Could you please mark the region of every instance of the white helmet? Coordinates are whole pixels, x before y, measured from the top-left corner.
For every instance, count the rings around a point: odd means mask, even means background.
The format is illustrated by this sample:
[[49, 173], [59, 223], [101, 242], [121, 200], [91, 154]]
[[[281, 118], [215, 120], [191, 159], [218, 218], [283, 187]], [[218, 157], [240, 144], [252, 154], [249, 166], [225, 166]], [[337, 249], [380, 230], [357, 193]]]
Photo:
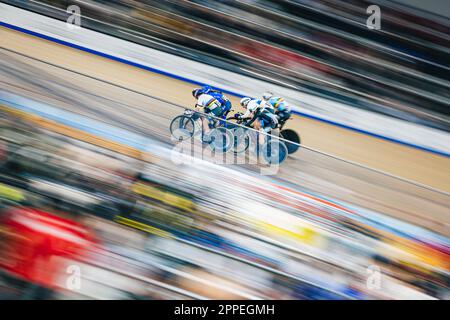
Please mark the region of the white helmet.
[[264, 92], [262, 96], [264, 101], [265, 99], [266, 101], [273, 97], [273, 93], [269, 91], [265, 91], [267, 92]]
[[245, 97], [241, 99], [240, 102], [241, 106], [245, 108], [246, 108], [248, 104], [251, 100], [251, 98], [247, 97]]

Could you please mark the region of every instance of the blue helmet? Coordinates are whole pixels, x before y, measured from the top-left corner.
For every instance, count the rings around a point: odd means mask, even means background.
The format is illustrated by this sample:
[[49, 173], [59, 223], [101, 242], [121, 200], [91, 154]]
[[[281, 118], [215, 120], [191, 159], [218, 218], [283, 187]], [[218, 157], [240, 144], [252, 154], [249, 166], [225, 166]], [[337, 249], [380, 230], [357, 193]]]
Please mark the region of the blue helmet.
[[273, 93], [269, 91], [265, 91], [267, 92], [264, 92], [262, 98], [263, 96], [263, 100], [267, 101], [271, 99], [273, 97]]

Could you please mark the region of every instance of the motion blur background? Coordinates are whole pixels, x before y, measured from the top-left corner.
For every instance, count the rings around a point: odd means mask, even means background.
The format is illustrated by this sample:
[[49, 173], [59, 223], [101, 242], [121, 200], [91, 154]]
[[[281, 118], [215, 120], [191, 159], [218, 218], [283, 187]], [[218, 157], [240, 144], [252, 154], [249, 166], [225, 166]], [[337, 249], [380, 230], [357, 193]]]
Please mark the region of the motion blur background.
[[[449, 117], [450, 56], [449, 5], [443, 1], [428, 2], [428, 6], [402, 1], [96, 1], [3, 1], [0, 5], [0, 126], [1, 282], [1, 299], [449, 299], [450, 150]], [[191, 91], [202, 83], [226, 90], [237, 111], [239, 98], [244, 95], [259, 97], [267, 88], [291, 101], [296, 115], [286, 124], [302, 136], [302, 148], [282, 164], [275, 176], [259, 175], [262, 164], [218, 165], [210, 158], [182, 157], [174, 151], [168, 127], [172, 119], [194, 104]], [[368, 30], [366, 8], [373, 3], [381, 7], [381, 30]], [[66, 27], [69, 5], [81, 7], [81, 30]]]

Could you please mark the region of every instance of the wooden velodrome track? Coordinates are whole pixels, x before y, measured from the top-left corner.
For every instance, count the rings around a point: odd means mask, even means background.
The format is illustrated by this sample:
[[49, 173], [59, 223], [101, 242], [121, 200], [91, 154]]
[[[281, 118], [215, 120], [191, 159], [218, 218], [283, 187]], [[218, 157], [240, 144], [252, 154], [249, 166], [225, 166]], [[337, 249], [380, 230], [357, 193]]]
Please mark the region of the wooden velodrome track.
[[[132, 127], [134, 131], [144, 134], [151, 134], [167, 138], [167, 129], [170, 119], [180, 113], [180, 109], [172, 107], [170, 103], [187, 106], [194, 104], [191, 94], [194, 85], [185, 82], [150, 72], [68, 47], [4, 28], [0, 28], [0, 47], [8, 50], [0, 50], [2, 69], [0, 74], [1, 86], [8, 90], [123, 127]], [[325, 195], [383, 212], [448, 235], [450, 223], [450, 199], [448, 195], [438, 193], [373, 172], [306, 150], [302, 150], [286, 161], [280, 170], [279, 177]], [[307, 118], [297, 116], [287, 125], [301, 133], [303, 144], [312, 148], [443, 191], [450, 192], [450, 158], [405, 146]], [[238, 104], [237, 97], [231, 97], [234, 105]], [[108, 82], [104, 83], [93, 78]], [[85, 75], [70, 72], [75, 71]]]

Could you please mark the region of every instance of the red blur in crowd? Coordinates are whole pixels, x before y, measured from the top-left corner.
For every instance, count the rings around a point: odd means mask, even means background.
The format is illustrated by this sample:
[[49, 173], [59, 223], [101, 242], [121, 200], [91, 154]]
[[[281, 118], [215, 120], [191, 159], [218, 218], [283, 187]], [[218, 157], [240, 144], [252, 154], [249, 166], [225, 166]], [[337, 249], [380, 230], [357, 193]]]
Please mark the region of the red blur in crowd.
[[38, 210], [30, 208], [13, 208], [6, 211], [0, 222], [0, 267], [15, 277], [49, 288], [54, 288], [58, 277], [65, 273], [63, 259], [77, 260], [85, 256], [95, 241], [88, 229], [78, 222], [64, 218]]
[[254, 44], [256, 43], [246, 43], [244, 42], [234, 48], [238, 51], [243, 52], [252, 57], [264, 61], [289, 69], [294, 69], [299, 68], [302, 66], [311, 68], [315, 70], [327, 73], [333, 73], [333, 70], [325, 65], [297, 53], [263, 43]]

